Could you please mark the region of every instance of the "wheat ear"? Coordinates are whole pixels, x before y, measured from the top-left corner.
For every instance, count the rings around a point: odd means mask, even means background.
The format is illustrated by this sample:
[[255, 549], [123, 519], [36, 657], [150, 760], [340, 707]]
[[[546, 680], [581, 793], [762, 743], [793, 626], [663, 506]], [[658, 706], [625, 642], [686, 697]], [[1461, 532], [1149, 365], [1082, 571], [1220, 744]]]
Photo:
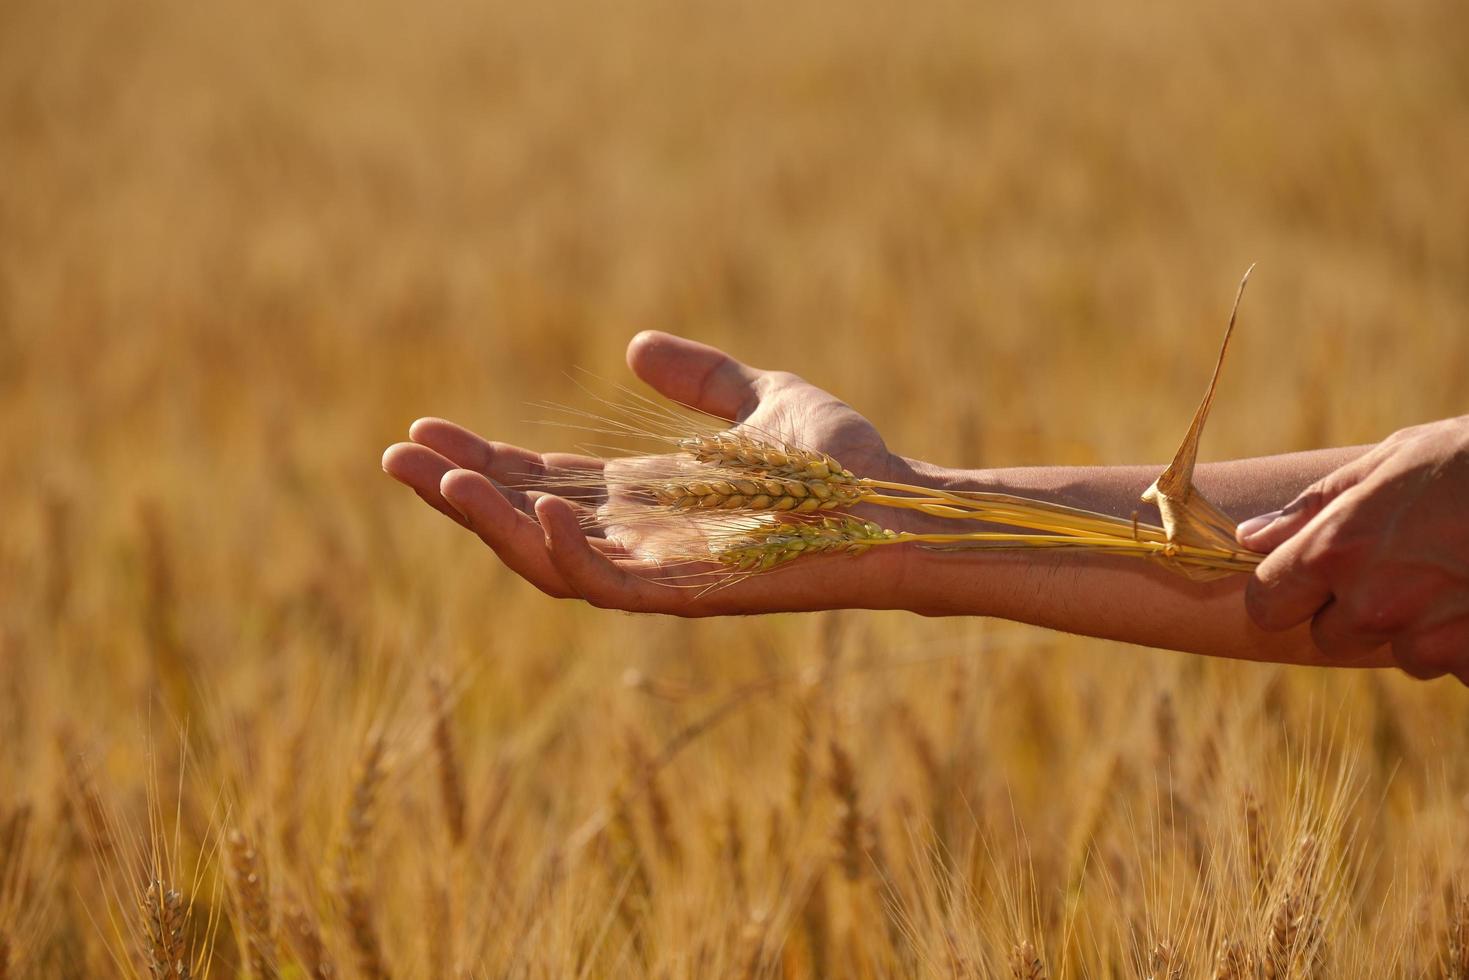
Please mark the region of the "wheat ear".
[[1250, 980], [1251, 975], [1248, 968], [1248, 960], [1242, 943], [1236, 940], [1224, 939], [1220, 944], [1215, 960], [1215, 967], [1211, 976], [1212, 980]]
[[340, 851], [338, 887], [360, 974], [367, 980], [387, 980], [389, 974], [374, 920], [372, 902], [363, 880], [372, 833], [375, 825], [378, 794], [386, 774], [385, 764], [386, 738], [381, 732], [371, 735], [354, 782], [347, 817], [347, 824]]
[[144, 939], [143, 950], [145, 961], [154, 980], [190, 980], [191, 970], [185, 934], [189, 914], [183, 895], [156, 878], [148, 884], [141, 897], [141, 921]]
[[1445, 957], [1441, 965], [1441, 972], [1444, 980], [1469, 980], [1469, 888], [1461, 881], [1456, 883], [1451, 892], [1451, 903], [1445, 948]]
[[339, 975], [322, 938], [320, 930], [314, 917], [302, 903], [296, 902], [288, 908], [284, 918], [285, 931], [305, 973], [312, 980], [336, 980]]
[[429, 687], [433, 717], [432, 730], [432, 742], [438, 770], [440, 794], [446, 822], [452, 843], [457, 847], [464, 842], [466, 823], [466, 799], [452, 723], [452, 707], [443, 673], [436, 670], [429, 675]]
[[239, 913], [251, 978], [255, 980], [275, 980], [279, 976], [276, 965], [276, 952], [268, 890], [260, 856], [253, 843], [242, 831], [235, 829], [226, 834], [226, 850], [230, 878]]
[[1047, 980], [1047, 975], [1043, 961], [1033, 944], [1028, 940], [1023, 940], [1012, 947], [1009, 960], [1010, 972], [1013, 980]]

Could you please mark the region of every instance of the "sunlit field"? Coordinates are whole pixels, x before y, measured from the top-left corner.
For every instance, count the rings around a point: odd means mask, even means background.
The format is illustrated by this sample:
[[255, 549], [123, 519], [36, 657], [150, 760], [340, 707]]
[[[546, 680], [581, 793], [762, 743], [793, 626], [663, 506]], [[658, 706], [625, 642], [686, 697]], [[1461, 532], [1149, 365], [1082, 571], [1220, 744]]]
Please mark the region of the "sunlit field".
[[1202, 450], [1207, 460], [1376, 441], [1405, 425], [1469, 411], [1469, 7], [1444, 0], [1200, 4], [775, 2], [143, 2], [10, 0], [0, 6], [0, 853], [0, 978], [940, 977], [965, 978], [1469, 978], [1469, 695], [1455, 681], [1217, 662], [986, 621], [857, 612], [696, 622], [625, 615], [545, 598], [379, 470], [379, 454], [419, 416], [440, 414], [507, 441], [572, 450], [577, 432], [539, 424], [542, 401], [586, 405], [576, 371], [632, 386], [622, 349], [637, 329], [677, 331], [828, 387], [870, 416], [896, 451], [951, 465], [1165, 463], [1203, 391], [1240, 273], [1258, 263]]

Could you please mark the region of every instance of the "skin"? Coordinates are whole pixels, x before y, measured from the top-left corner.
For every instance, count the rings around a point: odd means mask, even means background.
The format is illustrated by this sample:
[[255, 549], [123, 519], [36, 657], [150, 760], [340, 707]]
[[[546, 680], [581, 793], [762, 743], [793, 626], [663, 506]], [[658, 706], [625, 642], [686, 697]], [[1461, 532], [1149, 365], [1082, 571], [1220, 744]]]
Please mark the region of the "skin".
[[[1235, 518], [1280, 509], [1284, 517], [1241, 541], [1256, 551], [1274, 551], [1255, 577], [1239, 574], [1208, 582], [1190, 581], [1145, 560], [1058, 552], [934, 552], [908, 546], [878, 547], [857, 559], [817, 555], [710, 592], [670, 586], [670, 570], [640, 556], [635, 529], [613, 526], [589, 536], [579, 524], [580, 509], [606, 503], [596, 488], [607, 463], [593, 457], [536, 451], [488, 440], [442, 418], [415, 421], [409, 439], [386, 450], [382, 467], [440, 512], [474, 533], [511, 569], [551, 597], [580, 599], [597, 607], [685, 616], [730, 615], [843, 608], [902, 609], [925, 615], [990, 615], [1081, 634], [1212, 655], [1300, 664], [1389, 665], [1394, 655], [1417, 672], [1448, 662], [1436, 644], [1450, 643], [1463, 627], [1465, 536], [1439, 554], [1432, 529], [1390, 535], [1420, 549], [1401, 561], [1447, 596], [1457, 590], [1456, 617], [1402, 598], [1391, 617], [1336, 624], [1342, 607], [1368, 606], [1386, 577], [1367, 568], [1378, 555], [1366, 541], [1372, 521], [1405, 513], [1378, 502], [1369, 511], [1340, 502], [1375, 497], [1360, 488], [1437, 470], [1398, 456], [1414, 447], [1452, 456], [1457, 481], [1424, 478], [1419, 499], [1433, 503], [1440, 520], [1456, 506], [1465, 513], [1463, 419], [1455, 456], [1449, 439], [1403, 443], [1396, 454], [1382, 446], [1333, 449], [1199, 466], [1194, 479], [1201, 491]], [[1163, 466], [955, 470], [904, 457], [889, 450], [877, 430], [850, 406], [790, 373], [754, 369], [711, 347], [663, 333], [643, 332], [628, 347], [628, 366], [663, 396], [712, 415], [750, 424], [829, 454], [860, 476], [959, 490], [996, 490], [1035, 496], [1157, 523], [1157, 514], [1138, 500]], [[586, 472], [586, 487], [564, 498], [523, 488], [550, 470]], [[883, 508], [880, 523], [896, 530], [932, 530], [932, 518]], [[1399, 631], [1416, 637], [1397, 648]], [[1360, 472], [1349, 486], [1337, 476]]]
[[1307, 488], [1286, 507], [1246, 522], [1238, 531], [1242, 545], [1269, 554], [1248, 584], [1245, 601], [1254, 621], [1268, 630], [1293, 630], [1308, 622], [1315, 645], [1335, 662], [1350, 664], [1361, 658], [1377, 659], [1390, 647], [1393, 662], [1415, 677], [1430, 678], [1449, 673], [1469, 685], [1469, 415], [1404, 429]]

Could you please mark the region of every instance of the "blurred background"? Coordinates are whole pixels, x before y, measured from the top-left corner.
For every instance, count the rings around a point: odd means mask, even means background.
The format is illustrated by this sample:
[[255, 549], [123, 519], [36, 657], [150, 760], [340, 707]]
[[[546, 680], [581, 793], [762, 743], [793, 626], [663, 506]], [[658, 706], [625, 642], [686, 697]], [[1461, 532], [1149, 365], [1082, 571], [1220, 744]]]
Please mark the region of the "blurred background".
[[[1143, 897], [1131, 912], [1066, 869], [1103, 831], [1078, 799], [1121, 814], [1114, 851], [1161, 854], [1144, 799], [1223, 744], [1234, 797], [1202, 808], [1232, 821], [1239, 791], [1278, 797], [1282, 849], [1341, 758], [1353, 757], [1356, 855], [1338, 888], [1340, 976], [1414, 974], [1435, 940], [1370, 942], [1357, 934], [1410, 866], [1433, 895], [1450, 869], [1427, 826], [1463, 829], [1465, 695], [1454, 683], [1222, 664], [999, 624], [868, 614], [689, 623], [622, 616], [545, 600], [378, 470], [379, 453], [421, 415], [444, 415], [495, 438], [569, 450], [576, 434], [535, 425], [535, 401], [582, 402], [572, 370], [630, 384], [621, 351], [639, 328], [674, 330], [825, 385], [872, 418], [897, 452], [959, 466], [1165, 462], [1203, 390], [1239, 274], [1259, 262], [1204, 445], [1206, 460], [1379, 440], [1401, 426], [1469, 411], [1469, 9], [1448, 0], [1158, 3], [622, 2], [7, 0], [0, 8], [0, 525], [0, 817], [30, 824], [1, 855], [0, 937], [19, 976], [149, 975], [137, 941], [136, 863], [109, 857], [130, 838], [158, 878], [190, 884], [192, 950], [212, 949], [216, 977], [311, 969], [283, 932], [290, 901], [309, 912], [347, 974], [374, 975], [334, 864], [362, 746], [385, 731], [388, 758], [365, 889], [393, 975], [964, 975], [955, 962], [998, 971], [1014, 943], [1034, 942], [1057, 976], [1137, 975], [1167, 931]], [[656, 867], [656, 817], [615, 820], [648, 868], [634, 875], [623, 847], [564, 848], [639, 761], [730, 696], [745, 700], [661, 770], [690, 858]], [[989, 854], [958, 876], [979, 912], [924, 899], [959, 872], [894, 872], [868, 891], [821, 865], [831, 814], [863, 813], [892, 852]], [[271, 864], [272, 967], [255, 963], [221, 837], [238, 826]], [[418, 839], [439, 818], [433, 732], [451, 729], [482, 841]], [[1172, 933], [1203, 964], [1226, 926], [1198, 916]], [[838, 792], [791, 796], [802, 755]], [[922, 789], [923, 750], [967, 774]], [[1394, 936], [1439, 927], [1404, 900]], [[420, 887], [453, 910], [425, 931]], [[842, 753], [855, 758], [859, 803], [840, 792]], [[500, 879], [504, 893], [479, 898], [462, 876]], [[105, 812], [114, 844], [86, 843]], [[161, 859], [149, 812], [170, 829]]]

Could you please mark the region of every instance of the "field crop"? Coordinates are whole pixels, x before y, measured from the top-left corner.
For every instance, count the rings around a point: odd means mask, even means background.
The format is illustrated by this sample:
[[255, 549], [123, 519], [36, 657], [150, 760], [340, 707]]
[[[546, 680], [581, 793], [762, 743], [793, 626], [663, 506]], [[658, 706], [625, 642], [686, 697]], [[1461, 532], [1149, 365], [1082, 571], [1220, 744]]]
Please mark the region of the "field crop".
[[417, 416], [442, 415], [508, 441], [570, 450], [578, 435], [536, 424], [535, 402], [578, 403], [575, 367], [624, 384], [622, 346], [643, 327], [678, 331], [829, 387], [871, 417], [897, 451], [958, 466], [1166, 462], [1204, 386], [1239, 273], [1259, 262], [1203, 445], [1208, 460], [1378, 440], [1411, 423], [1463, 413], [1469, 384], [1469, 8], [1449, 0], [1049, 4], [637, 0], [597, 2], [9, 0], [0, 6], [0, 844], [0, 977], [613, 977], [1469, 978], [1469, 700], [1456, 681], [1211, 661], [995, 623], [860, 612], [697, 622], [629, 616], [546, 599], [379, 471], [378, 456]]

